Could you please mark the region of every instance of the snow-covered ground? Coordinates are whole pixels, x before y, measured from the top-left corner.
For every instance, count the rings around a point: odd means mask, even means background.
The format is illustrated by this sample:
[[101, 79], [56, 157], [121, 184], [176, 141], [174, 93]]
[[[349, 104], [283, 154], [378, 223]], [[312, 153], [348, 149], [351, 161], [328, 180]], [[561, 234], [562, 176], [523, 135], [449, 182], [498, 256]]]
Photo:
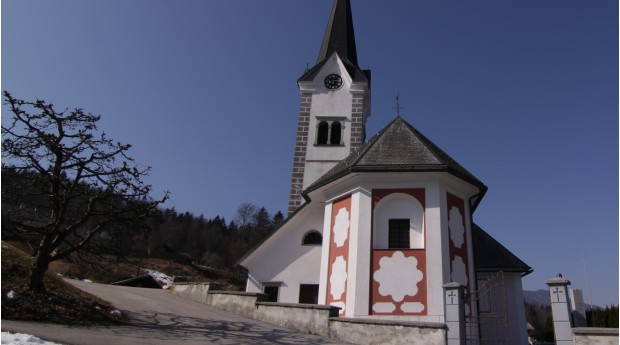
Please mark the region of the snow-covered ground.
[[20, 333], [1, 332], [1, 344], [14, 345], [30, 345], [34, 344], [41, 345], [61, 345], [61, 344], [45, 341], [31, 335]]
[[173, 277], [171, 277], [165, 274], [155, 270], [147, 269], [143, 269], [146, 273], [154, 279], [163, 284], [163, 289], [167, 289], [172, 285], [173, 281]]

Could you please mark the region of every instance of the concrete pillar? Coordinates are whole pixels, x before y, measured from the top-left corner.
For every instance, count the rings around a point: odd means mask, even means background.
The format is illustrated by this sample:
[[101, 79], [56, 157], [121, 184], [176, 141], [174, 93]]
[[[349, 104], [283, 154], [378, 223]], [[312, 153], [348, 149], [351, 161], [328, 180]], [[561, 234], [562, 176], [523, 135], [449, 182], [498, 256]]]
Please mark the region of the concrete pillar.
[[445, 320], [448, 330], [446, 334], [446, 345], [466, 345], [466, 340], [464, 291], [465, 287], [456, 281], [443, 285], [445, 302]]
[[558, 345], [574, 345], [572, 329], [571, 314], [569, 302], [568, 287], [571, 283], [560, 274], [559, 275], [546, 281], [546, 283], [549, 287], [554, 330], [556, 343]]

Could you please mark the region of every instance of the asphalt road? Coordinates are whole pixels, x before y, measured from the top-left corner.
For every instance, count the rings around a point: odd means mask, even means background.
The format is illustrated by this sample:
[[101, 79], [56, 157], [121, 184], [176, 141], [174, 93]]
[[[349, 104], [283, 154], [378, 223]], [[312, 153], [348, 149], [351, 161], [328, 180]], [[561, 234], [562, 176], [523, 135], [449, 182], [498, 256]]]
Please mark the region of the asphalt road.
[[215, 344], [346, 344], [323, 337], [301, 333], [237, 315], [188, 299], [173, 295], [165, 290], [124, 287], [82, 282], [73, 280], [66, 280], [77, 287], [112, 303], [120, 310], [131, 317], [132, 321], [128, 325], [105, 327], [80, 327], [18, 321], [2, 320], [1, 327], [3, 331], [32, 334], [42, 339], [69, 345], [114, 345], [129, 344], [133, 345]]

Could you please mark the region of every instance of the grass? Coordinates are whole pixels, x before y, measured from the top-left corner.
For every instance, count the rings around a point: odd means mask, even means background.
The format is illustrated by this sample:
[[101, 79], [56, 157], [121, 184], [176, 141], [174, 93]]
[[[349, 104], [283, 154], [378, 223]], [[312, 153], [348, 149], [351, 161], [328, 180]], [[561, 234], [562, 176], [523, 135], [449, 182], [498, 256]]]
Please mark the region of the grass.
[[[1, 304], [2, 319], [45, 322], [73, 325], [109, 325], [122, 323], [127, 320], [110, 313], [115, 310], [114, 306], [98, 298], [76, 288], [63, 281], [59, 276], [49, 273], [45, 277], [46, 292], [39, 294], [31, 292], [27, 289], [29, 272], [29, 268], [33, 260], [31, 256], [9, 245], [2, 242], [1, 255], [1, 289], [2, 293]], [[7, 297], [12, 290], [16, 297], [11, 298]]]

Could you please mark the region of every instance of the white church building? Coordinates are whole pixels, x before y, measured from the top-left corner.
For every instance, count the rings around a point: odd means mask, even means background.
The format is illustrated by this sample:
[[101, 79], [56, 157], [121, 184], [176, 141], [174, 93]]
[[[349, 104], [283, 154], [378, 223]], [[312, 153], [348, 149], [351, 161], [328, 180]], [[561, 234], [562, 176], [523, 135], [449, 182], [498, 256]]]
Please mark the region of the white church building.
[[[322, 304], [340, 307], [340, 317], [369, 318], [400, 321], [445, 322], [444, 284], [456, 281], [466, 288], [466, 315], [478, 333], [499, 333], [515, 344], [527, 343], [526, 325], [521, 278], [533, 270], [474, 223], [473, 214], [488, 190], [484, 184], [411, 125], [398, 116], [367, 141], [365, 137], [365, 122], [370, 115], [371, 73], [358, 67], [350, 0], [335, 0], [316, 65], [306, 71], [298, 80], [301, 96], [288, 219], [282, 226], [243, 257], [238, 263], [248, 270], [246, 292], [264, 292], [273, 302]], [[497, 324], [485, 323], [485, 318], [502, 320]]]

